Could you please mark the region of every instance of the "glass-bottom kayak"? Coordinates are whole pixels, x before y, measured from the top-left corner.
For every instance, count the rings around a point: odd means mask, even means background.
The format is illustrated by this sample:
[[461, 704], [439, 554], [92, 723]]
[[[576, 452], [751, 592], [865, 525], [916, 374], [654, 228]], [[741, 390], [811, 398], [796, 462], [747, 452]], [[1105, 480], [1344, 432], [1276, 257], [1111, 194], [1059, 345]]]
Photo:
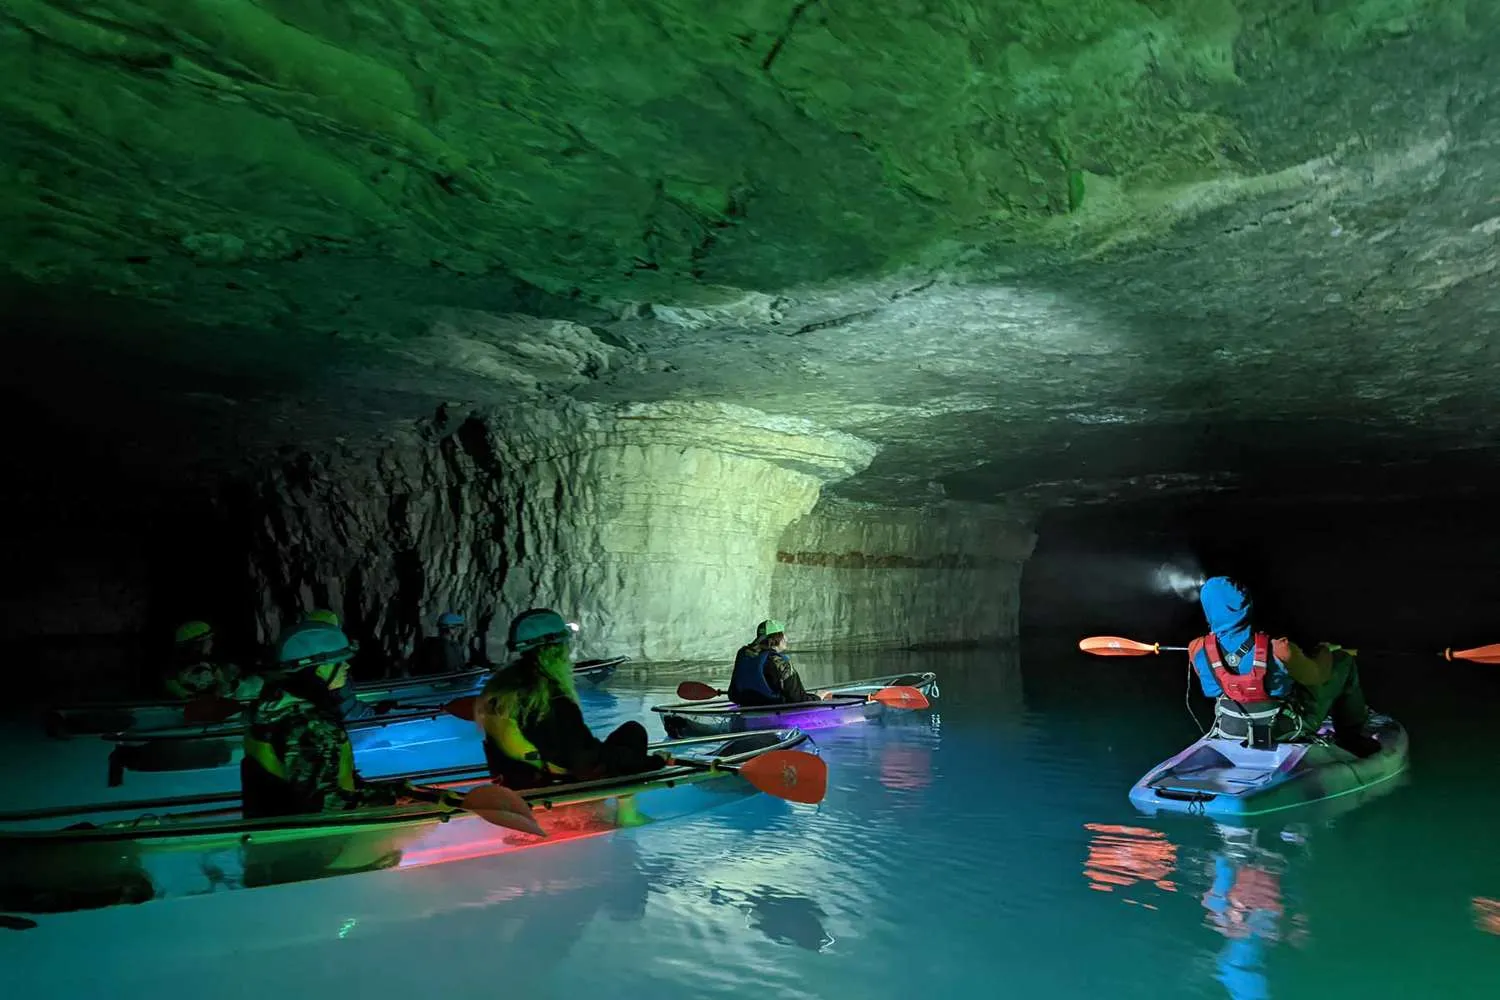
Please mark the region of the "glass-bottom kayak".
[[[676, 758], [669, 767], [649, 773], [522, 792], [547, 838], [500, 828], [472, 814], [424, 803], [248, 821], [241, 816], [238, 793], [81, 806], [0, 815], [0, 911], [32, 913], [60, 912], [150, 901], [501, 854], [640, 824], [677, 818], [756, 793], [735, 771], [711, 769], [710, 764], [737, 765], [764, 753], [801, 746], [808, 738], [797, 730], [774, 730], [723, 737], [665, 742], [652, 747]], [[469, 768], [405, 776], [414, 783], [461, 790], [489, 781], [485, 770]]]
[[[438, 708], [424, 711], [394, 713], [345, 723], [356, 758], [356, 767], [368, 777], [387, 777], [409, 768], [404, 762], [415, 758], [425, 767], [455, 766], [477, 763], [483, 759], [480, 736], [473, 722], [453, 717]], [[225, 788], [238, 784], [238, 766], [243, 756], [244, 724], [232, 722], [137, 733], [108, 734], [103, 739], [114, 744], [107, 758], [107, 786], [112, 788], [122, 785], [128, 772], [175, 772], [225, 769]]]
[[1367, 733], [1381, 744], [1378, 752], [1360, 759], [1332, 744], [1332, 726], [1325, 722], [1315, 743], [1283, 743], [1270, 750], [1248, 748], [1243, 738], [1218, 735], [1216, 729], [1147, 773], [1130, 791], [1129, 798], [1138, 809], [1149, 815], [1167, 812], [1201, 815], [1219, 820], [1249, 819], [1371, 792], [1394, 781], [1407, 767], [1409, 741], [1404, 727], [1389, 717], [1373, 715]]
[[926, 672], [894, 675], [851, 682], [809, 692], [823, 697], [805, 702], [764, 706], [740, 706], [726, 699], [655, 706], [652, 711], [658, 713], [665, 731], [670, 738], [726, 734], [770, 727], [793, 727], [804, 730], [813, 730], [861, 722], [882, 714], [887, 707], [869, 697], [876, 691], [893, 686], [914, 686], [931, 700], [939, 696], [936, 673]]
[[[80, 703], [52, 708], [45, 716], [44, 725], [50, 736], [96, 735], [124, 731], [143, 732], [176, 728], [186, 725], [184, 712], [189, 702], [181, 700], [158, 700], [152, 701]], [[494, 668], [484, 667], [453, 673], [361, 682], [355, 684], [356, 696], [360, 701], [372, 704], [384, 701], [395, 701], [408, 705], [435, 705], [478, 692], [492, 673]], [[575, 678], [581, 682], [597, 685], [604, 683], [628, 657], [617, 657], [581, 661], [575, 665]]]

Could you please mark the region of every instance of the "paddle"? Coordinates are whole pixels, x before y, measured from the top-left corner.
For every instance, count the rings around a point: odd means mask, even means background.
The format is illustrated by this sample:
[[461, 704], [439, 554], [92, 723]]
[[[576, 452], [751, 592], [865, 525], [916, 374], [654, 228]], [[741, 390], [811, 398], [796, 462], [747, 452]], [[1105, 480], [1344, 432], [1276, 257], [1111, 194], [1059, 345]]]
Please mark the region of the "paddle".
[[[868, 700], [876, 701], [888, 707], [899, 709], [918, 710], [930, 707], [930, 701], [917, 689], [910, 686], [893, 686], [880, 689], [866, 696]], [[699, 701], [711, 699], [728, 693], [699, 682], [687, 681], [680, 684], [677, 689], [677, 696], [686, 701]], [[822, 697], [827, 698], [829, 693], [825, 692]]]
[[542, 837], [548, 836], [534, 818], [530, 805], [516, 791], [494, 784], [485, 784], [474, 788], [463, 795], [461, 801], [455, 805], [443, 790], [407, 785], [401, 790], [404, 795], [460, 809], [474, 814], [492, 825]]
[[[1140, 656], [1168, 652], [1186, 651], [1188, 647], [1174, 646], [1163, 646], [1158, 643], [1145, 643], [1116, 636], [1096, 636], [1082, 639], [1079, 643], [1080, 650], [1097, 656]], [[1500, 664], [1500, 643], [1462, 650], [1445, 649], [1440, 655], [1447, 661], [1461, 660], [1492, 665]]]
[[767, 752], [738, 765], [674, 758], [667, 754], [667, 763], [713, 771], [737, 773], [758, 790], [778, 798], [806, 804], [818, 804], [826, 796], [828, 771], [827, 764], [819, 756], [796, 750], [775, 750]]

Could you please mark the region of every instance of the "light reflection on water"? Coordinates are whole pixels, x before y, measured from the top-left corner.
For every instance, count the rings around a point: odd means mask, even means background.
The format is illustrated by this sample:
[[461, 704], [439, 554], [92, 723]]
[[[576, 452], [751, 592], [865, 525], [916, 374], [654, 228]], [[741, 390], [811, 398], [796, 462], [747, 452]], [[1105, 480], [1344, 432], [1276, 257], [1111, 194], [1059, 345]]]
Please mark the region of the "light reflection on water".
[[[1194, 819], [1144, 819], [1125, 800], [1131, 781], [1194, 737], [1175, 674], [1099, 668], [1063, 654], [1033, 657], [1023, 680], [1015, 654], [984, 652], [799, 660], [809, 685], [919, 669], [939, 670], [943, 693], [934, 710], [816, 734], [831, 769], [829, 799], [814, 808], [754, 796], [686, 819], [521, 854], [88, 914], [38, 918], [37, 929], [0, 933], [0, 960], [18, 996], [74, 998], [190, 995], [297, 999], [337, 993], [382, 1000], [449, 992], [461, 996], [673, 998], [996, 996], [1191, 998], [1500, 997], [1500, 865], [1491, 856], [1496, 798], [1463, 735], [1447, 730], [1444, 703], [1410, 705], [1418, 782], [1328, 824], [1241, 831]], [[667, 701], [682, 678], [723, 682], [722, 672], [686, 670], [644, 679], [623, 672], [607, 690], [583, 693], [596, 728], [639, 717], [661, 736], [649, 706]]]

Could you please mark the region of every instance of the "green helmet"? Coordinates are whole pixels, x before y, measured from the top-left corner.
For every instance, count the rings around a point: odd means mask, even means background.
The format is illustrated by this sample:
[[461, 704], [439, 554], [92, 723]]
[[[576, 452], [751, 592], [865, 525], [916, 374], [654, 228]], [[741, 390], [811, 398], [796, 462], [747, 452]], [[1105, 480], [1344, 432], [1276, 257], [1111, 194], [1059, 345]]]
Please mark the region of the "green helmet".
[[276, 644], [275, 657], [278, 664], [284, 671], [295, 672], [331, 663], [345, 662], [352, 658], [358, 648], [341, 629], [321, 622], [302, 622], [283, 633]]
[[785, 626], [783, 622], [773, 619], [769, 619], [759, 623], [756, 630], [756, 639], [762, 639], [770, 635], [780, 634], [785, 632]]
[[208, 623], [200, 621], [189, 621], [179, 626], [175, 633], [175, 643], [183, 644], [212, 637], [212, 628]]
[[511, 651], [519, 653], [553, 643], [570, 641], [573, 632], [560, 614], [549, 609], [536, 608], [523, 612], [512, 621], [509, 631], [507, 646]]
[[341, 622], [339, 616], [331, 610], [319, 608], [308, 612], [302, 618], [302, 623], [321, 623], [337, 628], [341, 626]]

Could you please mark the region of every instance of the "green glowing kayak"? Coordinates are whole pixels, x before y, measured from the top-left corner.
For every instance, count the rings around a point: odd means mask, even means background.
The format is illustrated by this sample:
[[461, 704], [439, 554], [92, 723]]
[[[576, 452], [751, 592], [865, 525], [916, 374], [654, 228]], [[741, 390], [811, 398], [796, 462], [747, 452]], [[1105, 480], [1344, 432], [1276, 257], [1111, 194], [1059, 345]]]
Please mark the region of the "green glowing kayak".
[[877, 717], [888, 710], [869, 696], [885, 687], [913, 686], [931, 700], [939, 696], [936, 673], [926, 672], [886, 676], [845, 683], [808, 692], [819, 697], [806, 702], [765, 706], [740, 706], [726, 699], [655, 706], [651, 710], [660, 716], [666, 734], [673, 738], [727, 734], [771, 727], [792, 727], [807, 731], [844, 725]]
[[[801, 746], [808, 738], [794, 729], [659, 743], [652, 750], [672, 754], [674, 763], [656, 772], [522, 792], [548, 838], [498, 828], [473, 815], [424, 803], [272, 819], [246, 820], [240, 815], [238, 793], [70, 807], [0, 815], [0, 912], [40, 913], [90, 909], [379, 870], [407, 868], [502, 854], [633, 825], [676, 818], [756, 793], [750, 783], [733, 771], [708, 769], [710, 764], [737, 765], [768, 752]], [[489, 780], [483, 769], [467, 768], [402, 776], [406, 781], [431, 787], [467, 789]]]

